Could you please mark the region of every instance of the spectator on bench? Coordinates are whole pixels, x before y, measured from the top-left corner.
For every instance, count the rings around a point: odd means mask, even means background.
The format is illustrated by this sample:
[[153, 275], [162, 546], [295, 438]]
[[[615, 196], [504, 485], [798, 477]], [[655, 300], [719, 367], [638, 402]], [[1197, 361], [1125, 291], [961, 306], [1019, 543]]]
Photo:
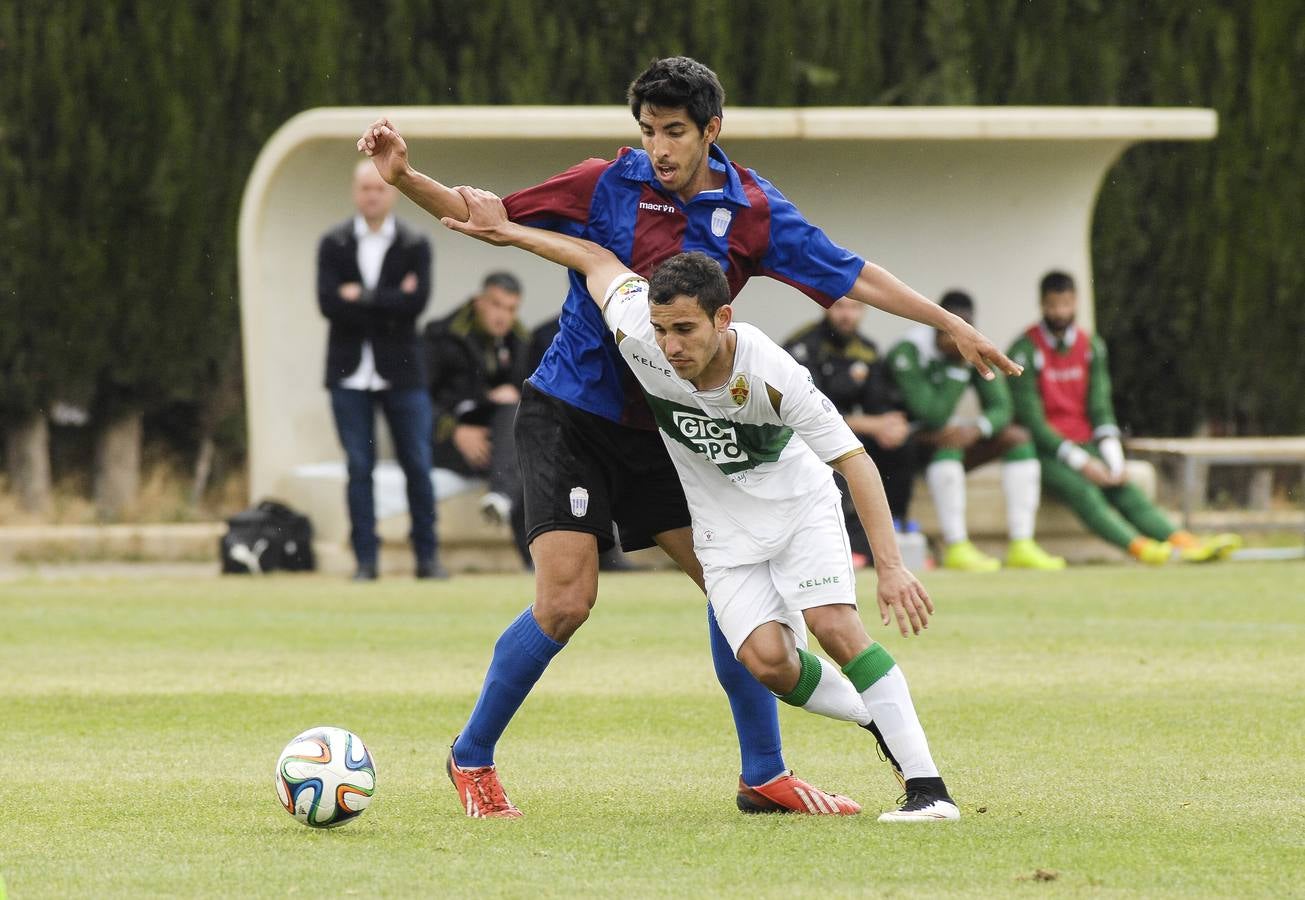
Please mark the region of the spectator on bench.
[[1071, 508], [1091, 531], [1145, 563], [1161, 565], [1175, 556], [1190, 562], [1222, 559], [1242, 544], [1239, 536], [1224, 533], [1203, 539], [1176, 527], [1126, 478], [1125, 461], [1114, 411], [1106, 345], [1102, 339], [1076, 324], [1077, 296], [1073, 277], [1055, 270], [1042, 277], [1039, 291], [1042, 317], [1013, 344], [1009, 356], [1025, 367], [1024, 375], [1011, 381], [1016, 417], [1032, 434], [1041, 463], [1043, 485]]
[[[1002, 561], [984, 554], [969, 540], [966, 519], [966, 472], [997, 458], [1002, 458], [1002, 482], [1006, 503], [1009, 543], [1004, 564], [1009, 567], [1048, 570], [1064, 569], [1065, 559], [1047, 554], [1033, 539], [1040, 498], [1039, 462], [1027, 431], [1013, 423], [1012, 402], [1006, 379], [1000, 374], [988, 382], [966, 364], [949, 336], [925, 325], [911, 329], [889, 352], [888, 367], [918, 430], [917, 439], [931, 450], [925, 473], [945, 545], [942, 567], [982, 573], [1001, 569]], [[973, 299], [962, 291], [947, 292], [939, 305], [973, 325], [975, 307]], [[956, 415], [962, 396], [973, 386], [980, 405], [979, 416], [963, 417]]]
[[434, 456], [436, 466], [488, 481], [488, 490], [481, 499], [480, 509], [489, 520], [510, 523], [519, 553], [528, 565], [529, 555], [525, 540], [523, 499], [517, 463], [513, 427], [522, 384], [527, 375], [529, 334], [517, 317], [522, 297], [521, 284], [513, 274], [499, 271], [486, 275], [478, 293], [444, 318], [429, 322], [423, 333], [429, 376], [428, 386], [435, 409]]

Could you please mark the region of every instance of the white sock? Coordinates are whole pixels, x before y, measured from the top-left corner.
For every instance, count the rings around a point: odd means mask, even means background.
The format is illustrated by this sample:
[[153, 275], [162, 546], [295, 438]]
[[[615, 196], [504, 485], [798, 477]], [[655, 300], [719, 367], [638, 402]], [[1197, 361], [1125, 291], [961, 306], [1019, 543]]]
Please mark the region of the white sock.
[[861, 725], [867, 724], [871, 719], [863, 700], [848, 679], [843, 676], [835, 666], [825, 663], [818, 657], [804, 650], [798, 650], [801, 661], [801, 672], [798, 683], [793, 692], [779, 698], [785, 702], [816, 714]]
[[1009, 538], [1013, 541], [1030, 539], [1034, 537], [1036, 516], [1040, 501], [1040, 464], [1037, 458], [1004, 462], [1002, 468], [1002, 480], [1007, 512]]
[[932, 462], [926, 469], [925, 475], [939, 521], [944, 542], [948, 545], [968, 540], [966, 516], [965, 474], [962, 461], [947, 459]]
[[907, 683], [898, 665], [894, 666], [860, 694], [873, 721], [900, 767], [905, 778], [938, 777], [939, 772], [931, 756], [927, 740], [913, 705]]

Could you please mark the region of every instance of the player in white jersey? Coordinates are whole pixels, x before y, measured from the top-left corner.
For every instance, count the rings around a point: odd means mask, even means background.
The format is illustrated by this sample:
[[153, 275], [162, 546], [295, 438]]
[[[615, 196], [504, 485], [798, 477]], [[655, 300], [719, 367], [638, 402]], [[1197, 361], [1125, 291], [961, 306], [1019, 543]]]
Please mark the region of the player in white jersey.
[[[665, 261], [648, 281], [628, 271], [613, 254], [593, 243], [509, 222], [498, 198], [485, 191], [459, 187], [470, 209], [469, 220], [442, 219], [446, 227], [491, 243], [516, 246], [585, 274], [590, 295], [598, 300], [621, 355], [642, 386], [683, 485], [692, 516], [695, 552], [703, 566], [708, 598], [723, 632], [741, 663], [782, 700], [812, 712], [853, 722], [874, 732], [907, 792], [898, 809], [880, 815], [880, 822], [952, 821], [960, 817], [932, 758], [904, 678], [887, 650], [870, 639], [857, 612], [851, 553], [831, 466], [844, 476], [874, 552], [881, 620], [887, 626], [894, 615], [903, 636], [926, 628], [933, 606], [923, 587], [902, 563], [878, 471], [835, 407], [812, 385], [809, 373], [757, 328], [733, 321], [728, 286], [720, 265], [703, 253], [682, 253]], [[841, 667], [841, 674], [807, 651], [807, 628]]]

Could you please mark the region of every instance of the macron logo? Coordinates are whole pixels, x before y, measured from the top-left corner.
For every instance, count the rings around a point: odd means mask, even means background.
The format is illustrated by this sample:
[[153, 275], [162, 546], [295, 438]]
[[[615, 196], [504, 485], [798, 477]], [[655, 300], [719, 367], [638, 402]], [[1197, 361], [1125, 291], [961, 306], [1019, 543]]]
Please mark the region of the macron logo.
[[673, 214], [678, 212], [677, 208], [670, 204], [656, 203], [645, 201], [640, 201], [638, 205], [640, 209], [655, 212], [669, 213]]

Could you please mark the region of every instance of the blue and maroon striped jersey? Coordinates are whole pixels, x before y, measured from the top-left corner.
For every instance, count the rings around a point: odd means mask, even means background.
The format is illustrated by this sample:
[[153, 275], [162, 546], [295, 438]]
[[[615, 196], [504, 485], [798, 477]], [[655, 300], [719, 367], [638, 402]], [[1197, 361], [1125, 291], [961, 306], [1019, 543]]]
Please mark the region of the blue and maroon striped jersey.
[[[660, 263], [679, 252], [701, 251], [720, 262], [734, 296], [753, 275], [765, 275], [791, 285], [827, 307], [850, 290], [865, 261], [835, 244], [773, 186], [750, 169], [734, 164], [713, 144], [708, 164], [728, 177], [723, 189], [703, 192], [686, 204], [660, 188], [646, 152], [625, 147], [614, 161], [589, 159], [541, 183], [503, 198], [512, 220], [590, 240], [610, 250], [635, 272], [648, 279]], [[559, 332], [530, 381], [541, 390], [572, 405], [617, 422], [644, 428], [654, 427], [641, 392], [621, 361], [615, 344], [587, 290], [583, 278], [572, 271]]]

